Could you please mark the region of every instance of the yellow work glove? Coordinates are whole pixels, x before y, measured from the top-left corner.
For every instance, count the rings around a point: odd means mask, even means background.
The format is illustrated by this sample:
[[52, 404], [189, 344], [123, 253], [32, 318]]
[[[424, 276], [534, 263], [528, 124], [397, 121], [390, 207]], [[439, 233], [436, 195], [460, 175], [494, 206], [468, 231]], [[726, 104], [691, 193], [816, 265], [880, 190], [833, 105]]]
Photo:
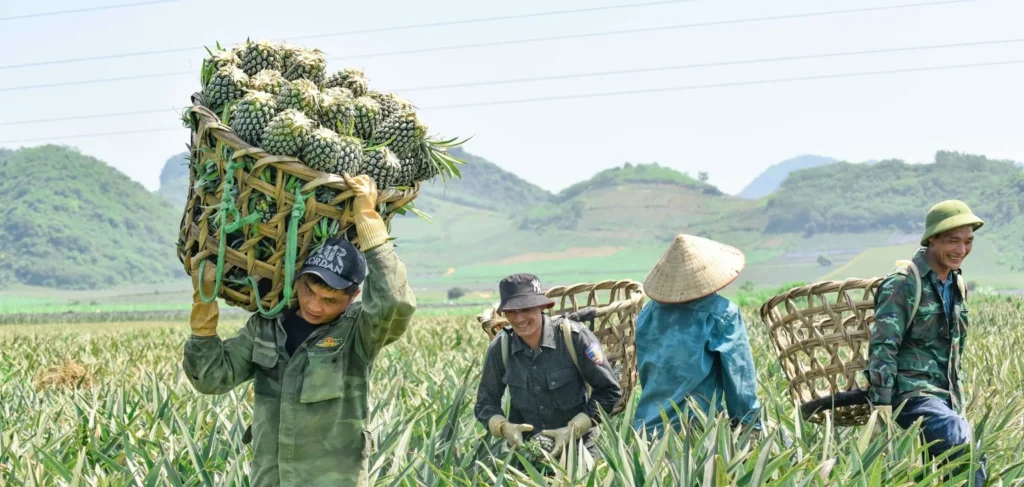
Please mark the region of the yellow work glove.
[[577, 440], [592, 429], [593, 423], [589, 416], [581, 412], [571, 419], [568, 424], [564, 427], [552, 430], [542, 430], [541, 434], [551, 437], [554, 441], [553, 451], [556, 455], [567, 445], [574, 447], [576, 438]]
[[494, 415], [488, 422], [488, 430], [493, 436], [504, 438], [510, 448], [515, 448], [522, 445], [523, 441], [522, 433], [532, 431], [534, 426], [527, 424], [516, 424], [510, 423], [504, 416], [498, 415]]
[[[216, 336], [216, 331], [219, 315], [218, 304], [216, 300], [210, 303], [204, 303], [200, 296], [199, 259], [193, 259], [192, 264], [193, 302], [190, 319], [190, 325], [193, 335], [203, 337]], [[204, 266], [201, 278], [203, 295], [208, 297], [213, 294], [216, 282], [216, 264], [208, 261]]]
[[352, 203], [353, 207], [353, 217], [360, 243], [361, 251], [365, 252], [387, 242], [388, 238], [387, 228], [382, 218], [375, 210], [377, 199], [377, 190], [374, 180], [366, 175], [352, 177], [346, 173], [342, 175], [346, 183], [355, 193], [355, 197]]

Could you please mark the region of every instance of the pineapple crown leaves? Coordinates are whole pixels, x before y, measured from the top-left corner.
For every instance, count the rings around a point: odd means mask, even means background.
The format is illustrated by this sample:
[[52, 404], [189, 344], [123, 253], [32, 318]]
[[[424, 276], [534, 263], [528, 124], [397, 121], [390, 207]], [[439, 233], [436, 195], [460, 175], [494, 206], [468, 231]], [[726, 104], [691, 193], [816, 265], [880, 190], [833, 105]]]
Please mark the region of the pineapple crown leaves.
[[459, 165], [467, 164], [466, 162], [452, 156], [446, 152], [447, 149], [461, 145], [473, 138], [471, 137], [461, 141], [457, 137], [444, 140], [425, 139], [420, 149], [426, 151], [430, 161], [438, 171], [442, 178], [445, 183], [453, 177], [461, 179], [461, 173], [458, 168]]

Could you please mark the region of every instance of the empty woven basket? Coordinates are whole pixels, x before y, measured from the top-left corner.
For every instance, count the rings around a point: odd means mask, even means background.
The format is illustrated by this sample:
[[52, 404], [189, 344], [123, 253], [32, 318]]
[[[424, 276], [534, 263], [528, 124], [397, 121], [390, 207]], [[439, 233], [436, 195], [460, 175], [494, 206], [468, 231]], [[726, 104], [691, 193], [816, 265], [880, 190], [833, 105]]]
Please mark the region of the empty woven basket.
[[[617, 375], [622, 392], [622, 398], [610, 414], [615, 415], [624, 410], [626, 403], [631, 397], [637, 381], [635, 339], [636, 319], [644, 303], [645, 298], [640, 283], [630, 280], [596, 282], [554, 287], [544, 293], [557, 304], [552, 310], [553, 316], [575, 314], [572, 318], [585, 324], [600, 340], [605, 355], [610, 365]], [[492, 340], [508, 322], [496, 312], [498, 302], [478, 315], [477, 321]]]
[[871, 326], [874, 321], [874, 295], [883, 278], [877, 278], [819, 282], [795, 288], [774, 297], [762, 305], [759, 314], [769, 330], [769, 335], [789, 384], [789, 390], [793, 399], [799, 403], [804, 420], [817, 423], [824, 422], [826, 415], [831, 415], [834, 424], [848, 426], [865, 424], [871, 412], [867, 399], [868, 382], [865, 375]]

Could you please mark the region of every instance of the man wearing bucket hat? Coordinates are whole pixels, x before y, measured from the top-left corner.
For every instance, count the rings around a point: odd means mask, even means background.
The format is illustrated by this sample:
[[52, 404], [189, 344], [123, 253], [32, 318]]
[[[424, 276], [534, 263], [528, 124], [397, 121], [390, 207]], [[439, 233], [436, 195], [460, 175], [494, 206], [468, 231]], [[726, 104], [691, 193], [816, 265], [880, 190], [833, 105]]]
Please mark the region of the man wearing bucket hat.
[[[752, 436], [757, 437], [762, 428], [754, 362], [743, 319], [737, 306], [718, 292], [736, 279], [745, 264], [745, 257], [738, 249], [704, 238], [682, 234], [677, 236], [645, 278], [643, 291], [650, 300], [637, 317], [636, 334], [637, 365], [642, 392], [635, 412], [634, 427], [655, 434], [678, 426], [682, 422], [676, 409], [688, 411], [692, 420], [696, 407], [707, 413], [713, 407], [721, 412], [723, 399], [734, 426], [747, 425]], [[662, 413], [669, 419], [670, 425], [663, 424]]]
[[[928, 449], [933, 457], [970, 441], [971, 427], [960, 413], [963, 405], [961, 374], [961, 364], [968, 328], [967, 290], [961, 275], [961, 264], [971, 251], [974, 232], [985, 224], [963, 201], [947, 200], [934, 205], [927, 213], [921, 247], [910, 261], [903, 261], [896, 271], [882, 280], [875, 298], [875, 319], [869, 346], [869, 361], [866, 373], [870, 383], [869, 398], [885, 421], [890, 421], [893, 405], [904, 405], [895, 419], [902, 428], [909, 428], [918, 418], [923, 418], [922, 432], [927, 442], [939, 441]], [[983, 459], [975, 475], [975, 485], [983, 485], [986, 478], [985, 463]], [[962, 452], [951, 454], [951, 460], [962, 456]]]
[[[499, 282], [500, 301], [497, 311], [503, 314], [510, 326], [498, 333], [487, 349], [474, 411], [476, 417], [494, 436], [505, 439], [509, 447], [516, 447], [539, 433], [554, 440], [554, 452], [557, 456], [564, 446], [572, 448], [581, 440], [592, 457], [597, 458], [599, 453], [593, 441], [591, 429], [600, 421], [599, 408], [610, 414], [621, 397], [621, 389], [615, 378], [597, 337], [584, 325], [561, 317], [553, 318], [542, 312], [553, 307], [555, 303], [544, 295], [539, 279], [533, 274], [513, 274]], [[507, 386], [510, 394], [510, 414], [505, 418], [500, 402]], [[592, 390], [588, 398], [586, 389], [588, 385]]]
[[[352, 205], [361, 251], [344, 239], [330, 239], [312, 253], [298, 272], [295, 284], [298, 306], [270, 319], [254, 313], [236, 335], [223, 341], [217, 334], [218, 309], [216, 301], [208, 304], [199, 299], [199, 269], [193, 269], [194, 299], [191, 320], [192, 336], [185, 342], [183, 367], [186, 377], [197, 391], [206, 394], [222, 394], [253, 378], [255, 403], [251, 431], [254, 444], [250, 476], [251, 486], [367, 486], [368, 457], [372, 446], [368, 429], [368, 378], [373, 362], [383, 347], [397, 340], [406, 330], [415, 309], [415, 299], [406, 277], [406, 270], [389, 243], [385, 223], [374, 209], [377, 195], [373, 181], [366, 176], [344, 177], [356, 195]], [[213, 293], [215, 274], [212, 266], [207, 266], [201, 282], [206, 296]], [[363, 298], [360, 303], [353, 303], [361, 288]]]

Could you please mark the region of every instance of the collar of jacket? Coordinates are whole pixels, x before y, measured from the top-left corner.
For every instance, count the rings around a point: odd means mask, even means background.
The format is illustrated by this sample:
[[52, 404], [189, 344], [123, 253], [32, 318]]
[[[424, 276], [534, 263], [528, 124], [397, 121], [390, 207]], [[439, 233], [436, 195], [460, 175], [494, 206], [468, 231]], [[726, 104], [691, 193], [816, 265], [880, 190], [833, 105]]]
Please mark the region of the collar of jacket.
[[[540, 346], [552, 349], [556, 348], [554, 328], [550, 323], [550, 318], [546, 315], [542, 314], [542, 336]], [[517, 338], [511, 342], [511, 353], [514, 354], [520, 352], [528, 347], [524, 340], [516, 334], [513, 328], [513, 335]]]

